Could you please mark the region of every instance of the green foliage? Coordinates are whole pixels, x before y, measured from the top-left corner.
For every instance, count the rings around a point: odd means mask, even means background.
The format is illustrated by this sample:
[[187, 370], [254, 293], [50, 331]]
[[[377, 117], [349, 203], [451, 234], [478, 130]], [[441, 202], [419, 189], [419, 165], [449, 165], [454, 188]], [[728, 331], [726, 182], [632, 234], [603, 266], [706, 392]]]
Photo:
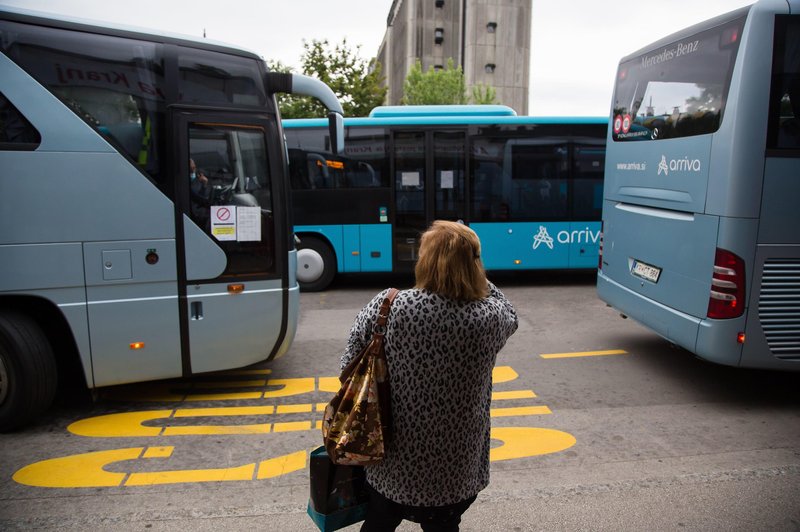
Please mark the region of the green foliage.
[[435, 70], [431, 67], [424, 74], [419, 59], [408, 73], [404, 82], [402, 103], [408, 105], [462, 104], [467, 104], [466, 87], [463, 71], [460, 66], [455, 68], [453, 59], [449, 58], [445, 69]]
[[[359, 57], [360, 45], [354, 50], [349, 48], [345, 39], [332, 48], [327, 40], [322, 41], [314, 40], [303, 44], [305, 50], [301, 58], [302, 62], [303, 74], [315, 77], [328, 85], [342, 102], [345, 116], [367, 116], [373, 108], [383, 104], [387, 89], [380, 86], [381, 78], [381, 65], [375, 60], [367, 61]], [[304, 118], [327, 117], [327, 110], [323, 104], [314, 98], [285, 95], [279, 95], [279, 102], [282, 118]], [[279, 63], [275, 63], [276, 70], [284, 72], [291, 71]]]
[[480, 104], [497, 104], [496, 91], [493, 87], [481, 84], [472, 87], [471, 91], [472, 97], [468, 99], [465, 78], [461, 67], [455, 67], [453, 59], [449, 58], [445, 69], [436, 70], [431, 67], [424, 74], [419, 59], [410, 70], [404, 82], [404, 92], [401, 103], [408, 105], [463, 104], [471, 103]]
[[472, 102], [476, 104], [484, 105], [497, 104], [496, 95], [496, 91], [492, 86], [480, 84], [472, 87]]

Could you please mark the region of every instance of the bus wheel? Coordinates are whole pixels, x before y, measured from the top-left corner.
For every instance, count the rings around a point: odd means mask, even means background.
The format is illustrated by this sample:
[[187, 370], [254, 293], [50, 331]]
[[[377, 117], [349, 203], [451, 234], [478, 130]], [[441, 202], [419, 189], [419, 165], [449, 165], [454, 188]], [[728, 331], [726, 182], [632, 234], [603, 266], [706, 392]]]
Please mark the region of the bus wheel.
[[22, 314], [11, 312], [0, 312], [0, 431], [5, 432], [16, 428], [31, 421], [47, 409], [53, 401], [57, 385], [57, 369], [52, 349], [40, 327], [30, 318]]
[[324, 290], [332, 281], [336, 273], [336, 262], [334, 253], [328, 244], [318, 238], [303, 235], [298, 246], [297, 261], [297, 278], [301, 291], [317, 291]]

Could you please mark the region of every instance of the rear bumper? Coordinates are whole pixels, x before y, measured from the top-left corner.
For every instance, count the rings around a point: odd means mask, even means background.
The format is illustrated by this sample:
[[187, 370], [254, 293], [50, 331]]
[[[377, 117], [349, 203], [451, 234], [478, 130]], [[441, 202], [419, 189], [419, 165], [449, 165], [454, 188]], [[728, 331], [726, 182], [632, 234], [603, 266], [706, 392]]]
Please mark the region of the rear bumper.
[[736, 342], [738, 332], [744, 330], [745, 317], [731, 320], [713, 320], [701, 319], [679, 311], [636, 293], [609, 278], [600, 271], [597, 277], [597, 290], [599, 298], [627, 316], [642, 324], [674, 344], [678, 345], [704, 359], [713, 362], [726, 365], [739, 366], [743, 347]]
[[639, 322], [671, 342], [681, 346], [690, 351], [694, 352], [696, 346], [697, 334], [700, 323], [699, 319], [666, 306], [636, 293], [611, 279], [599, 271], [597, 278], [597, 290], [599, 298], [623, 314]]

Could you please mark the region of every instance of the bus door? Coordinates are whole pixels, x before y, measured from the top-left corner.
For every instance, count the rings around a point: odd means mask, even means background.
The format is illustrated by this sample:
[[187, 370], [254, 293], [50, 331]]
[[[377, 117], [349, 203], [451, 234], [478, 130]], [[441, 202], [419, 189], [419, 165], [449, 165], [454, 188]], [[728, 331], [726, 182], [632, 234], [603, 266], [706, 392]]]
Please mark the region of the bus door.
[[268, 120], [228, 113], [197, 113], [178, 111], [172, 114], [177, 142], [175, 168], [178, 228], [183, 227], [183, 238], [178, 238], [179, 278], [183, 366], [185, 374], [239, 367], [267, 359], [285, 335], [283, 273], [286, 267], [279, 259], [287, 252], [277, 234], [284, 228], [273, 215], [274, 198], [279, 197], [276, 180], [271, 178], [279, 165], [269, 165], [268, 151], [277, 152], [267, 141], [277, 136], [275, 125]]
[[417, 258], [420, 234], [436, 219], [456, 221], [465, 219], [466, 132], [456, 130], [418, 131], [400, 130], [393, 133], [392, 155], [394, 174], [395, 221], [393, 231], [395, 270], [406, 270], [412, 268]]

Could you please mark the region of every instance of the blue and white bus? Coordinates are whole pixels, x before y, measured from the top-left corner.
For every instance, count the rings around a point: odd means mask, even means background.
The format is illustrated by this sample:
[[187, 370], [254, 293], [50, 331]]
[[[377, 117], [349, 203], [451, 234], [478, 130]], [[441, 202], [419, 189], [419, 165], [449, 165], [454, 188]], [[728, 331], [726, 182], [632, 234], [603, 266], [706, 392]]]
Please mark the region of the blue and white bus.
[[504, 106], [395, 106], [375, 108], [368, 118], [345, 118], [346, 150], [343, 157], [332, 156], [324, 119], [283, 120], [289, 154], [295, 231], [298, 237], [298, 278], [302, 290], [323, 290], [338, 272], [410, 272], [416, 260], [419, 236], [434, 219], [460, 220], [472, 227], [482, 240], [484, 265], [488, 270], [593, 269], [597, 267], [607, 120], [603, 118], [565, 118], [516, 116], [513, 110]]
[[223, 44], [120, 27], [111, 27], [2, 7], [0, 11], [0, 430], [8, 430], [33, 419], [51, 403], [59, 376], [78, 376], [91, 388], [240, 367], [279, 356], [289, 348], [296, 329], [299, 295], [295, 276], [296, 254], [289, 217], [286, 152], [274, 92], [292, 92], [315, 96], [340, 114], [341, 106], [327, 85], [307, 77], [270, 73], [260, 56]]
[[765, 0], [697, 25], [663, 39], [621, 60], [616, 78], [608, 138], [603, 213], [604, 237], [597, 293], [605, 302], [703, 359], [731, 366], [800, 370], [800, 126], [800, 2], [793, 0]]

